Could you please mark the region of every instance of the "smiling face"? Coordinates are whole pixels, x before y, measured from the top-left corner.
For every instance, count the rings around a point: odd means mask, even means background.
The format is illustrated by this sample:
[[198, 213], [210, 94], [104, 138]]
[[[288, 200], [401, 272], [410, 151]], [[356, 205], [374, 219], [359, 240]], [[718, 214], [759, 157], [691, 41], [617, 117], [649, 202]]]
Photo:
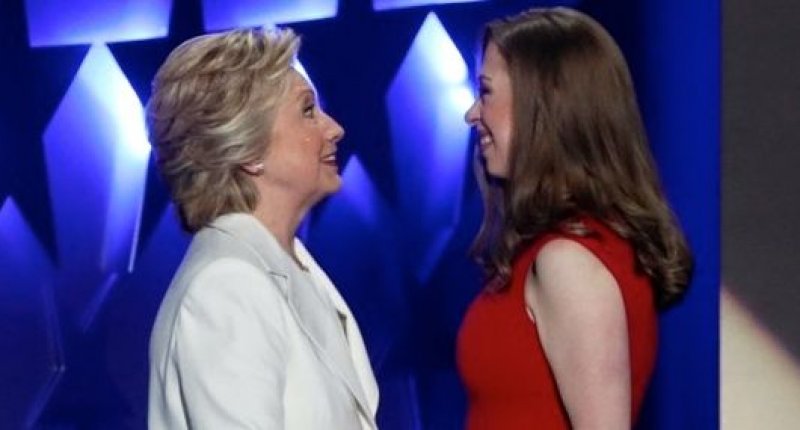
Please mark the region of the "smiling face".
[[288, 88], [278, 105], [264, 160], [263, 179], [295, 195], [302, 201], [312, 205], [325, 196], [338, 190], [341, 185], [336, 156], [337, 144], [345, 134], [343, 128], [320, 108], [314, 90], [304, 77], [292, 69], [288, 75], [289, 83]]
[[512, 94], [510, 77], [507, 64], [494, 43], [489, 41], [485, 50], [479, 78], [479, 96], [466, 113], [465, 118], [466, 122], [476, 128], [479, 138], [479, 145], [481, 153], [484, 158], [487, 171], [490, 175], [501, 178], [508, 178], [512, 122]]

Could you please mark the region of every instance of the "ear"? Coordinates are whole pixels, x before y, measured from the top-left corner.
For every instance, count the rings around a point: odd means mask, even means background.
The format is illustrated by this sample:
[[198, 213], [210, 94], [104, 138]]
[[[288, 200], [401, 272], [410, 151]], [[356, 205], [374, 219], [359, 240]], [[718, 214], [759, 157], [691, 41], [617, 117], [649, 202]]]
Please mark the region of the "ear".
[[264, 171], [264, 162], [257, 162], [255, 163], [250, 163], [242, 165], [239, 167], [247, 173], [254, 176], [260, 176]]

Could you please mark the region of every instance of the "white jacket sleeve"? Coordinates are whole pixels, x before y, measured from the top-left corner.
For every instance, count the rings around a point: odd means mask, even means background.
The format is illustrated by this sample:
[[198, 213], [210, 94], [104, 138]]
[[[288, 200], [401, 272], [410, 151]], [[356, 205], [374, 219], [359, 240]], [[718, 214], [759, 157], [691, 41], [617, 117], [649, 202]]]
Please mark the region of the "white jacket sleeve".
[[191, 429], [283, 429], [283, 395], [285, 380], [286, 345], [282, 303], [283, 299], [276, 281], [248, 264], [237, 260], [218, 260], [202, 270], [194, 279], [184, 298], [175, 323], [174, 342], [176, 364], [180, 380], [182, 400]]

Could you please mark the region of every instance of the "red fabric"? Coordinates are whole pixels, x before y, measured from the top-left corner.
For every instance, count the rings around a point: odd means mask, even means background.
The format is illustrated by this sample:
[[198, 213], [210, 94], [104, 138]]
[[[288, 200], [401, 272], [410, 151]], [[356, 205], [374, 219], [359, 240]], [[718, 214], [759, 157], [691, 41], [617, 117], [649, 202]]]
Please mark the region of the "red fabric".
[[467, 391], [469, 402], [466, 428], [470, 430], [559, 429], [570, 429], [568, 417], [544, 353], [535, 325], [527, 315], [524, 297], [524, 286], [526, 275], [543, 245], [554, 238], [567, 238], [579, 243], [592, 252], [614, 276], [621, 291], [626, 313], [629, 339], [632, 391], [632, 423], [636, 420], [653, 370], [657, 347], [657, 317], [649, 278], [635, 270], [635, 256], [630, 244], [605, 225], [593, 219], [585, 218], [582, 223], [594, 234], [583, 237], [562, 233], [546, 234], [537, 239], [514, 259], [510, 287], [500, 292], [483, 291], [473, 302], [467, 312], [458, 335], [457, 354], [458, 367]]

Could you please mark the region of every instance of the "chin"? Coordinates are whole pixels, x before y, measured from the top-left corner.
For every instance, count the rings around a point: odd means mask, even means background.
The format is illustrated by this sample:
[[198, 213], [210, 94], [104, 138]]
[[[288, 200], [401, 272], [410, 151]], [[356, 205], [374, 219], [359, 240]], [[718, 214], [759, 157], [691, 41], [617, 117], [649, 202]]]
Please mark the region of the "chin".
[[486, 172], [487, 172], [489, 176], [500, 179], [507, 179], [507, 172], [503, 169], [498, 168], [487, 163], [486, 168]]
[[337, 175], [336, 179], [329, 181], [322, 187], [323, 193], [326, 196], [337, 192], [341, 189], [342, 185], [342, 179]]

